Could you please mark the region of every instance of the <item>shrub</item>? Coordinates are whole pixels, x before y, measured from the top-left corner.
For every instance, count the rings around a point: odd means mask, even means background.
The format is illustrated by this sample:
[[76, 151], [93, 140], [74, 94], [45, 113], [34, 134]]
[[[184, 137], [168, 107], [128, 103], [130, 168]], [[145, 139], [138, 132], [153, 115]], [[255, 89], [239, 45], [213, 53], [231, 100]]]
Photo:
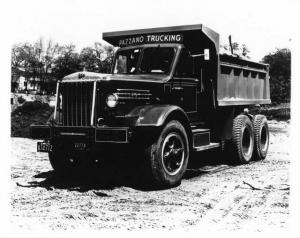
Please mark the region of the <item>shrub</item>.
[[39, 101], [35, 100], [37, 101], [32, 101], [26, 102], [21, 106], [20, 106], [12, 113], [13, 115], [22, 113], [29, 114], [30, 114], [38, 110], [47, 109], [50, 107], [47, 103], [43, 103]]
[[20, 95], [17, 99], [18, 103], [23, 104], [26, 100], [21, 96]]
[[288, 49], [277, 49], [274, 53], [270, 53], [263, 58], [263, 62], [270, 65], [270, 87], [272, 103], [276, 105], [281, 103], [290, 102], [290, 98], [291, 76], [291, 51]]

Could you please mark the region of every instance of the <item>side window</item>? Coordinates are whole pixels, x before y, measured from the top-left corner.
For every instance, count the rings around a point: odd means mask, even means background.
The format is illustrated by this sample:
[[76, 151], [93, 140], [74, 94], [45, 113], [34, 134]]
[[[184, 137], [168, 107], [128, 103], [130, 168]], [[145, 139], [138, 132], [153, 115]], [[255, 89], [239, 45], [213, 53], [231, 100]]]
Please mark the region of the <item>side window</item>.
[[180, 57], [176, 67], [175, 76], [182, 77], [193, 77], [193, 62], [192, 57], [189, 52], [185, 49], [183, 49], [180, 55]]

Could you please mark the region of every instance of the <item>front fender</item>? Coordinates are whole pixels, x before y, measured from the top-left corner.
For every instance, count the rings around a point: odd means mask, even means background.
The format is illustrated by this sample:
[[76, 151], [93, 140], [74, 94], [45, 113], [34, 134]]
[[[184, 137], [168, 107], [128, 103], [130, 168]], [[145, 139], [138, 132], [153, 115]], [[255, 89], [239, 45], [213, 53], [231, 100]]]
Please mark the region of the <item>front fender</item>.
[[138, 127], [143, 126], [153, 126], [158, 127], [163, 125], [168, 117], [171, 113], [176, 112], [183, 116], [188, 122], [188, 118], [185, 112], [179, 107], [174, 105], [170, 105], [166, 104], [167, 105], [149, 105], [139, 106], [130, 111], [127, 115], [128, 118], [131, 118], [130, 122], [130, 126]]

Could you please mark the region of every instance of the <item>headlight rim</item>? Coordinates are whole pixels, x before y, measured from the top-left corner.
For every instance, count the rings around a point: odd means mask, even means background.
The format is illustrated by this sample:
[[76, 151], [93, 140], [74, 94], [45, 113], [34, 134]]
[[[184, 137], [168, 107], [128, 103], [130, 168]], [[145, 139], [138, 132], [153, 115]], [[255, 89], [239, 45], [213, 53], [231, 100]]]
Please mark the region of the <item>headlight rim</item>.
[[[118, 105], [119, 101], [118, 95], [115, 93], [111, 93], [113, 94], [109, 94], [106, 98], [106, 105], [110, 108], [114, 108]], [[112, 95], [115, 99], [114, 102], [115, 100], [115, 104], [113, 106], [109, 104], [109, 99]]]

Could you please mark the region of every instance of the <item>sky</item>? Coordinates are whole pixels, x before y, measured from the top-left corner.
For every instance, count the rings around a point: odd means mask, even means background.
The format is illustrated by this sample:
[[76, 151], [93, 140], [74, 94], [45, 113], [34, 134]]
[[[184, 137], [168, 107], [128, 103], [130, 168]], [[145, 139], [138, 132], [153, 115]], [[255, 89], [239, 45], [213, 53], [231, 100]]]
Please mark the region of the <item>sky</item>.
[[40, 37], [64, 44], [72, 43], [76, 45], [78, 51], [86, 46], [92, 46], [95, 41], [101, 41], [102, 32], [169, 26], [195, 24], [204, 24], [219, 33], [221, 38], [221, 43], [228, 43], [228, 36], [232, 34], [232, 40], [247, 45], [250, 51], [250, 57], [254, 60], [261, 60], [263, 56], [273, 51], [277, 48], [290, 47], [295, 29], [291, 26], [293, 11], [300, 6], [298, 0], [258, 0], [246, 1], [228, 0], [224, 1], [220, 0], [187, 0], [183, 1], [173, 0], [154, 0], [150, 1], [126, 0], [83, 0], [59, 0], [43, 1], [31, 0], [21, 1], [11, 0], [8, 6], [11, 12], [9, 22], [9, 35], [12, 44], [25, 41], [34, 42]]

